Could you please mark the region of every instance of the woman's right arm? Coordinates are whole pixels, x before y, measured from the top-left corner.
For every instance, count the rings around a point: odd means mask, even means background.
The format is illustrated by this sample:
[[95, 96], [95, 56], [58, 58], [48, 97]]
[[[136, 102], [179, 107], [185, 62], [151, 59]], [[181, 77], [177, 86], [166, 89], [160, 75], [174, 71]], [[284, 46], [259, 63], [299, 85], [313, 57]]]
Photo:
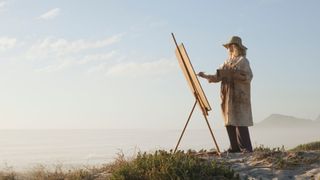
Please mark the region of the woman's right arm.
[[215, 74], [216, 75], [207, 75], [207, 79], [209, 83], [217, 83], [221, 81], [222, 79]]
[[217, 78], [219, 77], [215, 74], [216, 75], [208, 75], [203, 72], [199, 72], [198, 75], [199, 76], [208, 80], [209, 83], [216, 83], [221, 81], [221, 78]]

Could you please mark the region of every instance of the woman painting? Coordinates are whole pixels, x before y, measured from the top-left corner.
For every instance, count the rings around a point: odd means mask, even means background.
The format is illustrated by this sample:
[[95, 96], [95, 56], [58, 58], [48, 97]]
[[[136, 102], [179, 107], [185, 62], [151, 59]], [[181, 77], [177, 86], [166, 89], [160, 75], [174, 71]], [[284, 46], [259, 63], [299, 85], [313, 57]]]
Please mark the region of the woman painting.
[[237, 36], [233, 36], [228, 43], [222, 45], [228, 50], [228, 58], [221, 66], [214, 75], [208, 75], [202, 72], [197, 75], [206, 79], [211, 83], [216, 83], [221, 82], [221, 99], [222, 101], [221, 106], [225, 124], [228, 134], [230, 142], [230, 147], [227, 152], [252, 152], [252, 146], [248, 127], [253, 125], [251, 106], [250, 87], [251, 81], [253, 76], [248, 59], [246, 57], [246, 52], [247, 48], [242, 44], [241, 38]]

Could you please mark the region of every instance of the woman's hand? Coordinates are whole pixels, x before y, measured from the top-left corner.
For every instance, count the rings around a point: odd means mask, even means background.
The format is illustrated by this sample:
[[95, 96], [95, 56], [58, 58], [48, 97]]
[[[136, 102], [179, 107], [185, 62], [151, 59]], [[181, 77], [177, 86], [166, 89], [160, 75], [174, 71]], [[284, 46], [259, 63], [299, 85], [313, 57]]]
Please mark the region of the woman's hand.
[[216, 83], [221, 81], [221, 79], [217, 77], [216, 73], [215, 75], [208, 75], [203, 72], [199, 72], [197, 75], [200, 77], [207, 79], [209, 83]]
[[206, 78], [207, 75], [203, 72], [200, 72], [197, 74], [199, 77]]

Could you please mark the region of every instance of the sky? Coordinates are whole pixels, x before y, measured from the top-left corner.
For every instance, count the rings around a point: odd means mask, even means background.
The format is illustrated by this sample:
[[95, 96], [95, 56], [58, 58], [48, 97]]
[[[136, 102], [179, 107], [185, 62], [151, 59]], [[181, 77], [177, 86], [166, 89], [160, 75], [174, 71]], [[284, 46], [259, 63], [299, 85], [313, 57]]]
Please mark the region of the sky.
[[[247, 54], [254, 76], [251, 84], [252, 106], [254, 122], [258, 122], [275, 113], [315, 120], [320, 114], [320, 60], [319, 47], [320, 37], [319, 10], [320, 2], [316, 0], [248, 0], [229, 0], [225, 1], [213, 0], [167, 0], [159, 1], [139, 0], [135, 1], [117, 0], [57, 0], [53, 1], [43, 0], [0, 0], [0, 129], [84, 129], [98, 128], [109, 129], [181, 129], [186, 121], [195, 100], [179, 67], [174, 51], [175, 47], [170, 33], [175, 33], [177, 41], [184, 43], [196, 72], [214, 73], [216, 69], [227, 57], [226, 49], [222, 45], [234, 35], [240, 36], [248, 49]], [[210, 84], [204, 80], [200, 80], [212, 108], [208, 118], [213, 128], [223, 128], [223, 123], [220, 107], [219, 84]], [[193, 114], [188, 128], [201, 129], [206, 127], [204, 119], [198, 107]]]

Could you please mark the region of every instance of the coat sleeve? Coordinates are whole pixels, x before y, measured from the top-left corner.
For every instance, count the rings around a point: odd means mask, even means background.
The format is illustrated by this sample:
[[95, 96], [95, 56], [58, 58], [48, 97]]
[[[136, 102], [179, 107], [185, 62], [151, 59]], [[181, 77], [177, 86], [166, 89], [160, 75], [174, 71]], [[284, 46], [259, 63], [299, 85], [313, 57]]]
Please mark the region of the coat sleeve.
[[216, 83], [221, 81], [223, 79], [219, 78], [216, 74], [214, 75], [207, 75], [207, 79], [209, 82], [210, 83]]

